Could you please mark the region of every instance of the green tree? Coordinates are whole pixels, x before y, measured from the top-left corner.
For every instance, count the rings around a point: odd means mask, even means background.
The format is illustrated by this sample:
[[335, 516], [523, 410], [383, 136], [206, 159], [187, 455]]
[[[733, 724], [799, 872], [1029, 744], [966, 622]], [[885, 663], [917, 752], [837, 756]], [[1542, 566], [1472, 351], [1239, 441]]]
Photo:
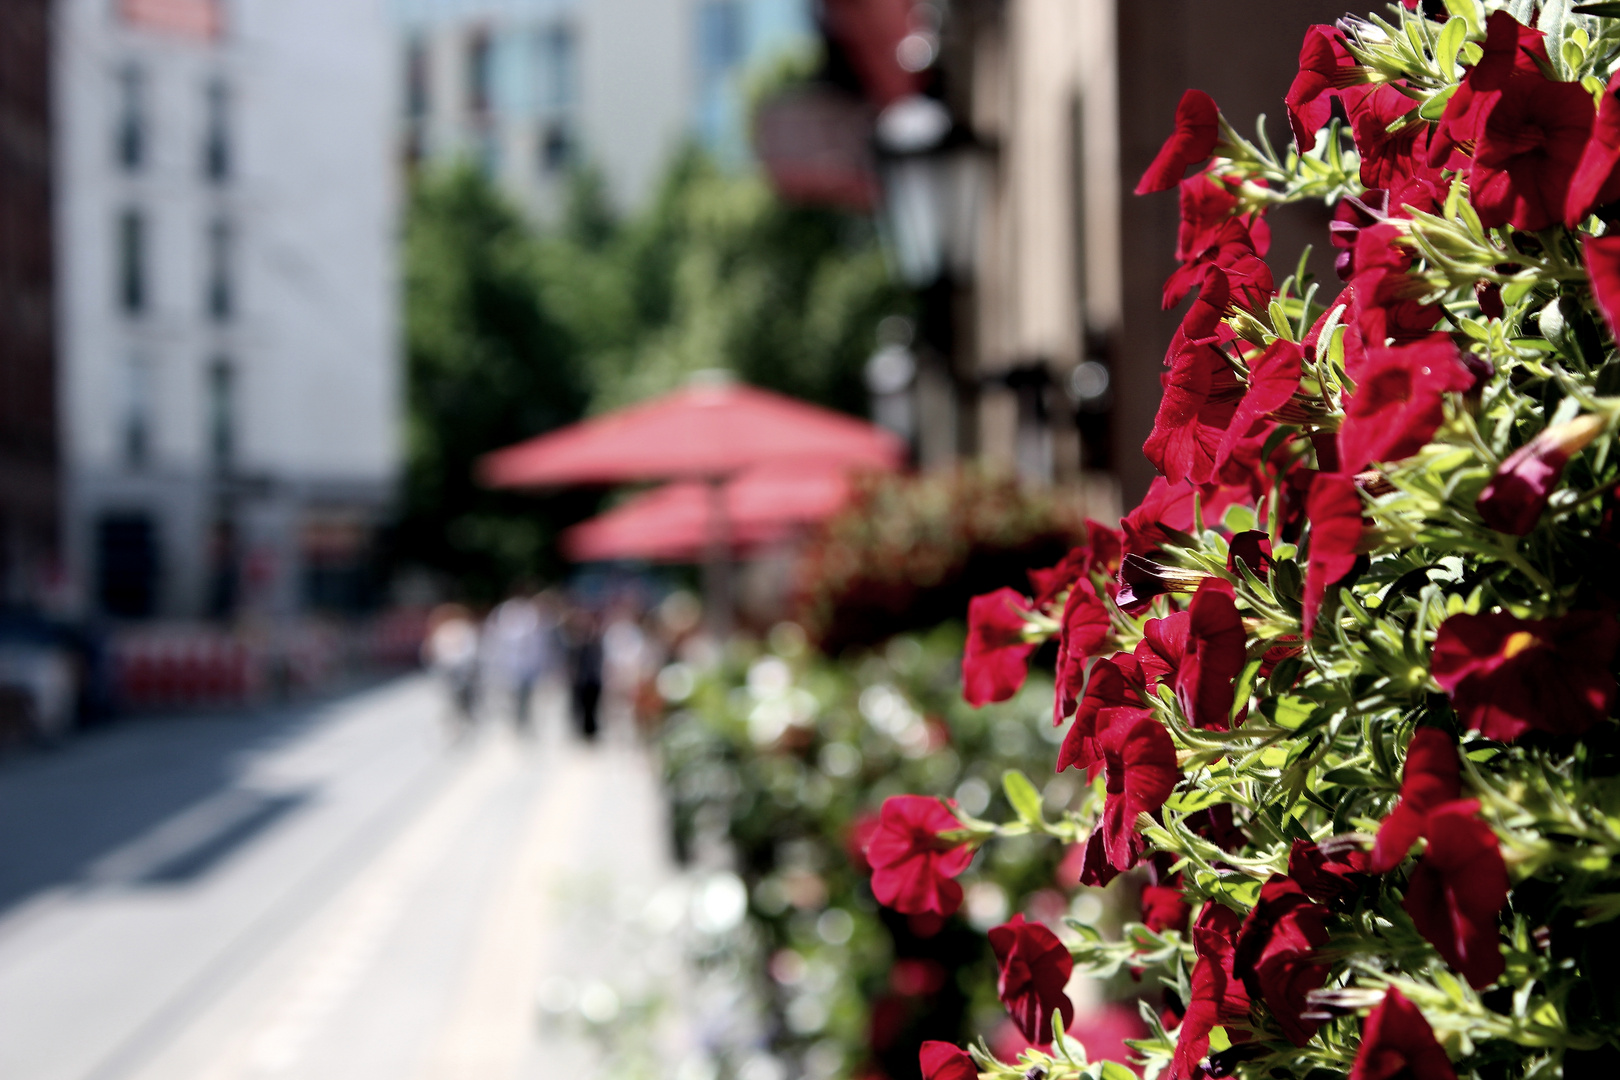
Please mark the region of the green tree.
[[435, 569], [456, 579], [472, 598], [491, 598], [515, 578], [554, 569], [550, 545], [559, 525], [589, 509], [578, 495], [546, 500], [483, 489], [473, 479], [477, 456], [579, 417], [587, 398], [576, 339], [548, 310], [539, 272], [539, 242], [530, 227], [475, 168], [460, 167], [419, 177], [411, 189], [404, 250], [405, 339], [408, 377], [407, 461], [404, 506], [394, 545], [398, 559]]

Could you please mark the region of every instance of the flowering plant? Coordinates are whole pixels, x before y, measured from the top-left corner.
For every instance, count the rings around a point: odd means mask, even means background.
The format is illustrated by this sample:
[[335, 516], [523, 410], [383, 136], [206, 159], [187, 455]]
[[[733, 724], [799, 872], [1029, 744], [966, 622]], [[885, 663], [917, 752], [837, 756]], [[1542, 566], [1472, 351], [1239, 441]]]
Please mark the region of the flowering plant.
[[[963, 678], [970, 701], [997, 701], [1017, 691], [1034, 647], [1056, 638], [1054, 723], [1067, 726], [1055, 764], [1091, 780], [1080, 805], [1051, 814], [1020, 772], [1004, 778], [1012, 819], [999, 823], [940, 806], [888, 841], [882, 858], [905, 871], [882, 894], [900, 912], [949, 906], [948, 875], [980, 846], [1037, 834], [1086, 845], [1081, 881], [1100, 887], [1129, 869], [1147, 876], [1141, 920], [1114, 940], [1072, 919], [1066, 951], [1078, 971], [1156, 970], [1165, 994], [1135, 1052], [1146, 1076], [1607, 1077], [1620, 1069], [1620, 730], [1613, 721], [1620, 598], [1616, 427], [1620, 422], [1620, 233], [1620, 4], [1406, 0], [1386, 12], [1310, 29], [1286, 103], [1295, 143], [1286, 153], [1237, 133], [1206, 94], [1190, 89], [1137, 193], [1178, 190], [1182, 221], [1165, 306], [1193, 297], [1167, 353], [1163, 400], [1144, 450], [1162, 475], [1116, 531], [1099, 525], [1063, 563], [972, 602]], [[925, 1046], [924, 1076], [1125, 1077], [1121, 1063], [1092, 1063], [1064, 1030], [1070, 1011], [1052, 932], [1017, 919], [991, 932], [1006, 1007], [1042, 1043], [1009, 1065], [984, 1047]], [[1269, 208], [1312, 198], [1332, 205], [1338, 295], [1299, 270], [1278, 283], [1266, 263]]]

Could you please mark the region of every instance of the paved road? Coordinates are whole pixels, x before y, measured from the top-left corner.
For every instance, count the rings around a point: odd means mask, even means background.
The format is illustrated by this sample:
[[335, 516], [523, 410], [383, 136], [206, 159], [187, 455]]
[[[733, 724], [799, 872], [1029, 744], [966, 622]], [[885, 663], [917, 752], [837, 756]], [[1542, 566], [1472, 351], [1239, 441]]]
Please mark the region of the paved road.
[[[316, 707], [252, 716], [144, 720], [85, 737], [60, 751], [0, 763], [0, 1076], [8, 1080], [514, 1080], [593, 1073], [604, 1056], [600, 1034], [641, 1015], [649, 1052], [673, 1061], [694, 1053], [681, 1020], [682, 970], [674, 933], [689, 902], [665, 855], [657, 792], [647, 761], [627, 735], [586, 750], [563, 735], [555, 696], [542, 708], [540, 737], [527, 742], [494, 725], [454, 746], [446, 742], [436, 688], [411, 677]], [[635, 1051], [614, 1038], [615, 1055]]]

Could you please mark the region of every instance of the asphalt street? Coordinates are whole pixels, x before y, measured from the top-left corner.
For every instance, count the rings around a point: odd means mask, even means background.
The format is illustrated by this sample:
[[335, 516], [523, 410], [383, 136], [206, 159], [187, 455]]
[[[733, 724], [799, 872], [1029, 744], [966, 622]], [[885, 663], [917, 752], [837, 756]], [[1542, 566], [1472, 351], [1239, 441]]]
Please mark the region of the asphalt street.
[[601, 1037], [635, 1015], [653, 1053], [675, 1062], [694, 1052], [681, 1019], [681, 964], [674, 933], [687, 908], [683, 884], [666, 858], [660, 801], [650, 765], [627, 731], [586, 749], [565, 732], [555, 690], [541, 704], [538, 734], [524, 739], [494, 720], [460, 741], [448, 738], [438, 687], [413, 676], [314, 706], [241, 715], [136, 720], [86, 735], [57, 750], [0, 761], [0, 1074], [6, 1080], [498, 1080], [593, 1074], [593, 1064], [635, 1049]]

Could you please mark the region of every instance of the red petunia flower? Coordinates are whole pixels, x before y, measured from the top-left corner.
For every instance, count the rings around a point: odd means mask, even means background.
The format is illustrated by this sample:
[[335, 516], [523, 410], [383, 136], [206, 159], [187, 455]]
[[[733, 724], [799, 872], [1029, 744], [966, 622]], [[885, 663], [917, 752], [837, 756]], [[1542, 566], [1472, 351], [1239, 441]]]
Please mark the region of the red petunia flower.
[[1328, 588], [1343, 579], [1355, 566], [1362, 532], [1362, 498], [1352, 478], [1344, 475], [1318, 474], [1313, 481], [1306, 502], [1306, 516], [1311, 524], [1311, 531], [1303, 606], [1303, 633], [1308, 638], [1313, 632], [1316, 620]]
[[844, 843], [845, 853], [853, 869], [862, 876], [870, 876], [872, 868], [867, 858], [866, 849], [880, 825], [881, 819], [878, 813], [867, 811], [858, 815], [850, 825], [846, 834]]
[[917, 915], [929, 913], [947, 917], [957, 910], [964, 896], [960, 885], [953, 879], [965, 870], [973, 858], [973, 849], [962, 842], [943, 839], [939, 834], [962, 829], [962, 824], [938, 799], [909, 795], [889, 797], [883, 805], [879, 824], [866, 847], [866, 857], [872, 868], [871, 890], [880, 903], [903, 914]]
[[1409, 878], [1404, 907], [1421, 935], [1437, 949], [1445, 960], [1476, 989], [1491, 985], [1505, 970], [1496, 919], [1508, 899], [1508, 877], [1496, 836], [1489, 826], [1475, 815], [1479, 804], [1472, 800], [1459, 800], [1433, 809], [1427, 817], [1428, 847]]
[[1613, 335], [1620, 341], [1620, 233], [1602, 237], [1582, 236], [1582, 252], [1594, 298], [1605, 318]]
[[1105, 765], [1106, 793], [1103, 810], [1096, 829], [1103, 835], [1103, 849], [1110, 863], [1118, 870], [1128, 869], [1138, 861], [1144, 846], [1136, 830], [1138, 814], [1157, 812], [1181, 777], [1172, 740], [1163, 725], [1137, 708], [1100, 709], [1095, 726], [1096, 746]]
[[[1355, 240], [1351, 287], [1346, 292], [1350, 307], [1344, 320], [1353, 325], [1366, 347], [1382, 346], [1391, 339], [1401, 345], [1425, 337], [1443, 314], [1439, 306], [1420, 302], [1429, 287], [1408, 272], [1414, 259], [1411, 250], [1401, 242], [1406, 236], [1405, 230], [1387, 221], [1360, 229]], [[1346, 339], [1346, 371], [1352, 380], [1361, 381], [1365, 367], [1365, 352], [1352, 353], [1350, 339]]]
[[1251, 1001], [1243, 982], [1234, 975], [1234, 939], [1243, 918], [1231, 909], [1212, 901], [1206, 903], [1193, 929], [1193, 942], [1197, 958], [1191, 978], [1191, 993], [1177, 1036], [1177, 1045], [1165, 1080], [1195, 1080], [1203, 1075], [1200, 1065], [1208, 1053], [1210, 1032], [1217, 1026], [1240, 1030], [1249, 1028]]
[[1497, 531], [1513, 535], [1526, 535], [1534, 528], [1559, 482], [1570, 458], [1584, 448], [1604, 430], [1605, 422], [1596, 414], [1586, 414], [1544, 430], [1502, 462], [1476, 502], [1476, 507], [1486, 524]]
[[1348, 1080], [1404, 1080], [1409, 1077], [1427, 1080], [1456, 1080], [1456, 1074], [1443, 1049], [1435, 1039], [1432, 1028], [1419, 1010], [1392, 986], [1386, 992], [1384, 999], [1368, 1016], [1363, 1028], [1361, 1044]]
[[1492, 739], [1510, 741], [1533, 729], [1560, 735], [1578, 735], [1608, 715], [1616, 697], [1616, 682], [1608, 669], [1620, 640], [1620, 625], [1611, 615], [1582, 611], [1551, 619], [1523, 621], [1507, 613], [1453, 616], [1440, 625], [1432, 657], [1432, 676], [1451, 697], [1452, 705], [1465, 724]]
[[1457, 169], [1465, 167], [1479, 137], [1486, 115], [1507, 83], [1517, 77], [1542, 78], [1542, 66], [1551, 66], [1545, 47], [1543, 32], [1523, 26], [1504, 9], [1490, 14], [1480, 61], [1469, 71], [1448, 102], [1429, 146], [1429, 161], [1432, 166]]
[[1229, 544], [1227, 560], [1227, 570], [1236, 574], [1239, 559], [1256, 575], [1263, 578], [1270, 569], [1272, 562], [1272, 551], [1269, 537], [1265, 532], [1257, 530], [1249, 530], [1235, 534]]
[[1333, 98], [1339, 98], [1349, 114], [1369, 90], [1367, 72], [1347, 49], [1343, 32], [1334, 26], [1314, 25], [1307, 30], [1299, 58], [1299, 70], [1284, 98], [1298, 149], [1304, 153], [1314, 148], [1318, 131], [1330, 120]]
[[1564, 222], [1571, 229], [1595, 209], [1620, 199], [1620, 72], [1610, 78], [1599, 105], [1589, 139], [1577, 164], [1566, 198]]
[[1257, 255], [1264, 256], [1270, 247], [1270, 230], [1263, 216], [1257, 212], [1241, 215], [1236, 214], [1243, 203], [1234, 192], [1237, 180], [1219, 178], [1206, 171], [1192, 175], [1180, 183], [1178, 191], [1180, 217], [1175, 258], [1180, 263], [1203, 261], [1204, 252], [1219, 246], [1221, 233], [1227, 221], [1236, 217], [1248, 232], [1251, 246]]
[[1214, 235], [1209, 246], [1181, 265], [1166, 279], [1161, 299], [1162, 307], [1167, 310], [1175, 306], [1190, 292], [1204, 283], [1207, 267], [1219, 267], [1226, 275], [1232, 303], [1254, 311], [1265, 310], [1274, 292], [1274, 279], [1268, 266], [1263, 260], [1254, 234], [1242, 219], [1232, 218], [1226, 221]]
[[1323, 985], [1331, 967], [1313, 957], [1327, 941], [1327, 908], [1312, 901], [1298, 882], [1284, 875], [1275, 875], [1262, 886], [1259, 899], [1247, 917], [1235, 942], [1233, 971], [1243, 981], [1250, 998], [1264, 1001], [1288, 1039], [1300, 1047], [1310, 1040], [1320, 1021], [1305, 1020], [1306, 993]]
[[1075, 582], [1069, 594], [1062, 616], [1056, 663], [1056, 723], [1074, 710], [1085, 682], [1087, 661], [1096, 654], [1110, 635], [1111, 625], [1107, 608], [1088, 579], [1080, 579]]
[[1335, 846], [1331, 854], [1316, 843], [1306, 840], [1295, 840], [1291, 847], [1286, 876], [1296, 882], [1311, 899], [1322, 904], [1337, 905], [1353, 897], [1368, 880], [1369, 860], [1367, 852], [1358, 847]]
[[1279, 338], [1249, 363], [1249, 377], [1241, 400], [1234, 411], [1215, 455], [1218, 463], [1230, 459], [1239, 442], [1257, 433], [1269, 415], [1289, 403], [1298, 389], [1302, 372], [1303, 352], [1301, 345]]
[[1401, 864], [1416, 841], [1426, 835], [1428, 813], [1435, 808], [1457, 800], [1461, 795], [1460, 762], [1453, 736], [1437, 728], [1418, 728], [1408, 744], [1400, 798], [1379, 829], [1369, 867], [1374, 873], [1386, 873]]
[[1057, 599], [1078, 580], [1083, 577], [1090, 562], [1090, 550], [1083, 545], [1071, 549], [1057, 564], [1047, 568], [1030, 569], [1026, 572], [1033, 591], [1032, 610], [1043, 611], [1050, 609]]
[[1356, 388], [1344, 401], [1345, 418], [1338, 439], [1341, 467], [1350, 472], [1378, 462], [1397, 461], [1415, 453], [1429, 441], [1444, 418], [1443, 394], [1468, 390], [1474, 381], [1449, 335], [1435, 334], [1420, 341], [1397, 347], [1370, 347]]
[[1191, 483], [1173, 483], [1161, 476], [1154, 478], [1142, 500], [1121, 522], [1126, 552], [1146, 556], [1151, 555], [1170, 540], [1166, 528], [1186, 533], [1194, 524], [1194, 500], [1198, 500], [1206, 527], [1218, 523], [1229, 506], [1247, 500], [1250, 494], [1247, 488], [1220, 484], [1197, 486]]
[[978, 1068], [969, 1054], [953, 1044], [934, 1040], [922, 1042], [919, 1052], [919, 1065], [924, 1080], [978, 1080]]
[[1416, 154], [1419, 149], [1426, 151], [1426, 144], [1420, 147], [1419, 138], [1427, 135], [1430, 125], [1414, 117], [1392, 133], [1390, 127], [1416, 111], [1419, 104], [1391, 83], [1375, 86], [1349, 111], [1354, 141], [1361, 158], [1359, 177], [1364, 187], [1371, 189], [1386, 189], [1396, 186], [1413, 177], [1432, 172], [1427, 165], [1418, 163]]
[[1050, 1044], [1053, 1010], [1059, 1010], [1065, 1031], [1074, 1019], [1074, 1007], [1063, 990], [1073, 970], [1073, 960], [1066, 946], [1044, 925], [1026, 922], [1021, 914], [1015, 914], [1009, 922], [991, 929], [988, 936], [999, 967], [998, 994], [1016, 1024], [1026, 1037], [1036, 1044]]
[[1184, 931], [1191, 916], [1191, 910], [1178, 884], [1148, 885], [1144, 887], [1141, 896], [1142, 923], [1149, 929], [1155, 932], [1170, 930]]
[[1189, 478], [1196, 483], [1208, 482], [1214, 472], [1217, 453], [1243, 393], [1243, 385], [1222, 352], [1212, 347], [1201, 346], [1184, 350], [1173, 369], [1162, 376], [1163, 394], [1152, 430], [1143, 448], [1148, 459], [1173, 483]]
[[1595, 114], [1591, 94], [1578, 83], [1552, 81], [1538, 76], [1525, 75], [1508, 80], [1487, 113], [1480, 132], [1469, 179], [1471, 201], [1486, 227], [1507, 225], [1533, 232], [1563, 222], [1571, 184], [1591, 132]]
[[1144, 640], [1156, 655], [1187, 718], [1196, 727], [1217, 730], [1228, 729], [1234, 694], [1233, 682], [1242, 669], [1246, 657], [1243, 625], [1234, 603], [1232, 586], [1222, 578], [1206, 577], [1199, 586], [1188, 608], [1163, 619], [1151, 620], [1144, 629]]
[[1211, 156], [1219, 139], [1219, 111], [1213, 99], [1203, 91], [1190, 89], [1183, 94], [1176, 111], [1175, 130], [1163, 145], [1134, 189], [1135, 194], [1140, 195], [1167, 190], [1178, 185], [1183, 178], [1187, 167], [1201, 163]]
[[1027, 659], [1037, 646], [1023, 639], [1024, 628], [1028, 615], [1029, 601], [1013, 589], [1004, 587], [971, 599], [968, 611], [968, 631], [962, 664], [964, 699], [975, 707], [1011, 698], [1023, 684], [1027, 675]]
[[[1058, 755], [1057, 772], [1073, 767], [1087, 770], [1092, 777], [1103, 762], [1102, 753], [1096, 742], [1098, 717], [1104, 709], [1135, 708], [1141, 716], [1151, 715], [1141, 704], [1142, 679], [1138, 663], [1131, 654], [1122, 653], [1100, 660], [1092, 666], [1083, 695], [1074, 709], [1074, 723], [1066, 734]], [[1055, 720], [1061, 724], [1063, 716]]]

